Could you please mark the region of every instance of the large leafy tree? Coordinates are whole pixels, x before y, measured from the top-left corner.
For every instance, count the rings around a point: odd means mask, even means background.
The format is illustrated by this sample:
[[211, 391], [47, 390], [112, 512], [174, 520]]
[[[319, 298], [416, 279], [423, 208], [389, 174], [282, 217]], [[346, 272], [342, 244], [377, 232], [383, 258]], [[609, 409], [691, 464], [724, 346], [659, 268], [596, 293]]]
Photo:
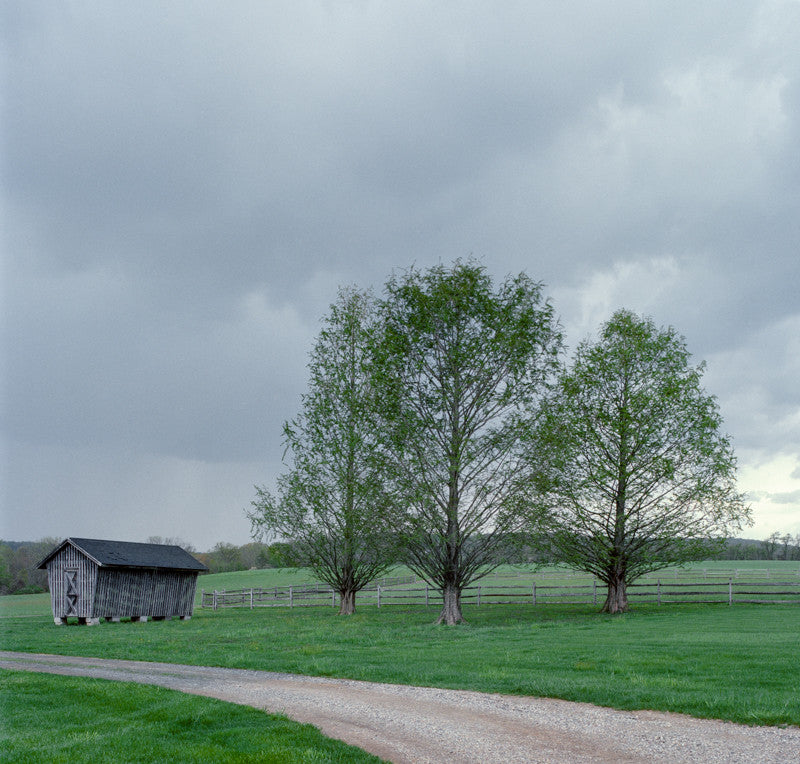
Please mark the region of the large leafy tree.
[[522, 527], [524, 513], [520, 502], [531, 467], [521, 449], [521, 434], [543, 388], [557, 364], [561, 338], [550, 304], [542, 298], [542, 286], [522, 274], [495, 287], [483, 266], [457, 261], [452, 267], [438, 266], [425, 271], [413, 269], [389, 279], [379, 311], [381, 332], [374, 351], [374, 374], [380, 396], [386, 451], [407, 510], [403, 530], [405, 561], [411, 569], [442, 592], [444, 602], [439, 622], [454, 624], [462, 621], [461, 590], [497, 565], [500, 546]]
[[311, 355], [309, 390], [303, 397], [301, 414], [283, 426], [287, 451], [291, 456], [290, 469], [278, 478], [277, 496], [264, 487], [256, 487], [257, 496], [249, 513], [254, 537], [276, 537], [290, 542], [285, 548], [295, 563], [310, 565], [316, 576], [340, 594], [340, 614], [354, 613], [356, 593], [395, 562], [397, 536], [393, 519], [395, 501], [382, 468], [377, 440], [374, 393], [368, 368], [368, 345], [374, 329], [374, 303], [368, 294], [351, 288], [340, 290], [337, 302], [333, 304]]
[[692, 366], [685, 342], [673, 329], [658, 329], [652, 321], [621, 309], [602, 328], [597, 342], [584, 341], [577, 349], [572, 366], [563, 372], [553, 395], [547, 400], [540, 418], [533, 458], [542, 466], [535, 503], [545, 514], [544, 533], [539, 537], [559, 561], [595, 575], [609, 587], [603, 611], [618, 613], [628, 608], [627, 586], [641, 575], [670, 565], [708, 557], [710, 540], [723, 538], [749, 520], [750, 510], [736, 490], [734, 453], [729, 440], [720, 430], [722, 422], [716, 400], [700, 387], [704, 365]]

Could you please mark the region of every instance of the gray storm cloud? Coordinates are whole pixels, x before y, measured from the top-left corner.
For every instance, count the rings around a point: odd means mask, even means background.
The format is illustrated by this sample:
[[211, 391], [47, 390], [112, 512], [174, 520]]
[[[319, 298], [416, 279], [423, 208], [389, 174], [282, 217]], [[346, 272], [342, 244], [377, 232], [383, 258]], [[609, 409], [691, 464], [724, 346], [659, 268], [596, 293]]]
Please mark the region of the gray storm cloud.
[[244, 514], [254, 483], [270, 483], [281, 466], [281, 422], [294, 414], [305, 385], [306, 354], [339, 283], [379, 287], [392, 270], [476, 255], [498, 277], [522, 270], [546, 282], [573, 345], [623, 304], [676, 327], [708, 367], [707, 387], [718, 396], [751, 491], [786, 497], [779, 515], [759, 501], [753, 534], [800, 529], [800, 394], [798, 388], [800, 193], [800, 6], [789, 1], [740, 3], [505, 4], [365, 3], [136, 3], [7, 3], [2, 9], [3, 115], [2, 172], [6, 469], [2, 537], [20, 539], [73, 534], [141, 539], [150, 535], [181, 536], [201, 548], [220, 540], [247, 541]]

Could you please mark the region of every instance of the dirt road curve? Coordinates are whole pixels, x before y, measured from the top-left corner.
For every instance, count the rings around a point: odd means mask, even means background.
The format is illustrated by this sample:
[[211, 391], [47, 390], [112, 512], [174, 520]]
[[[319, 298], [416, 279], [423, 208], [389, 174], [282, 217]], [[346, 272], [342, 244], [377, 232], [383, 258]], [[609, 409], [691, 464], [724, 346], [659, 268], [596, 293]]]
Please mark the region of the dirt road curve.
[[0, 651], [0, 667], [4, 668], [129, 681], [150, 684], [283, 713], [296, 720], [313, 724], [327, 735], [351, 743], [392, 762], [467, 763], [614, 762], [771, 763], [800, 761], [800, 727], [782, 729], [744, 726], [657, 712], [626, 712], [564, 701], [317, 678], [257, 671]]

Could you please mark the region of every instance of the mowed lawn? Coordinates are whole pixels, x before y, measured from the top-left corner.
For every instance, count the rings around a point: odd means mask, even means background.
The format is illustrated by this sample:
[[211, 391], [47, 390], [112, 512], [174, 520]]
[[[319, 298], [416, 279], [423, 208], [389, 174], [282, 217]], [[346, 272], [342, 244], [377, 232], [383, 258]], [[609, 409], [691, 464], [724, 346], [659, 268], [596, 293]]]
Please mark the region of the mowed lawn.
[[359, 749], [325, 737], [313, 726], [294, 722], [282, 716], [264, 713], [258, 710], [169, 690], [130, 683], [0, 670], [0, 684], [4, 701], [0, 723], [0, 759], [4, 762], [45, 762], [52, 764], [82, 762], [177, 762], [237, 764], [245, 763], [300, 764], [304, 762], [324, 762], [347, 764], [380, 764], [381, 760]]
[[338, 617], [334, 608], [279, 608], [214, 611], [197, 609], [193, 620], [56, 627], [49, 618], [49, 599], [42, 595], [40, 616], [29, 599], [19, 617], [8, 614], [0, 620], [0, 643], [4, 649], [247, 668], [378, 681], [562, 698], [626, 709], [659, 709], [753, 724], [800, 724], [800, 605], [639, 605], [623, 616], [604, 616], [592, 605], [503, 605], [466, 607], [467, 626], [434, 627], [436, 609], [419, 606], [362, 607], [352, 618]]

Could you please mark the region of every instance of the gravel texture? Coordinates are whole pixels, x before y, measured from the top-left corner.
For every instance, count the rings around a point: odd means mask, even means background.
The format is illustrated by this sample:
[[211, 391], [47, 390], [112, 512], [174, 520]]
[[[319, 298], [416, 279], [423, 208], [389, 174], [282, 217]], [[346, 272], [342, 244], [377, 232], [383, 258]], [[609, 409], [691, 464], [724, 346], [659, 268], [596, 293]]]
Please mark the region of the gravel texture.
[[295, 720], [313, 724], [329, 736], [357, 746], [392, 762], [505, 764], [559, 762], [691, 762], [695, 764], [800, 762], [800, 728], [752, 727], [654, 711], [621, 711], [568, 701], [310, 677], [269, 672], [160, 663], [7, 652], [0, 652], [0, 667], [151, 684], [282, 713]]

